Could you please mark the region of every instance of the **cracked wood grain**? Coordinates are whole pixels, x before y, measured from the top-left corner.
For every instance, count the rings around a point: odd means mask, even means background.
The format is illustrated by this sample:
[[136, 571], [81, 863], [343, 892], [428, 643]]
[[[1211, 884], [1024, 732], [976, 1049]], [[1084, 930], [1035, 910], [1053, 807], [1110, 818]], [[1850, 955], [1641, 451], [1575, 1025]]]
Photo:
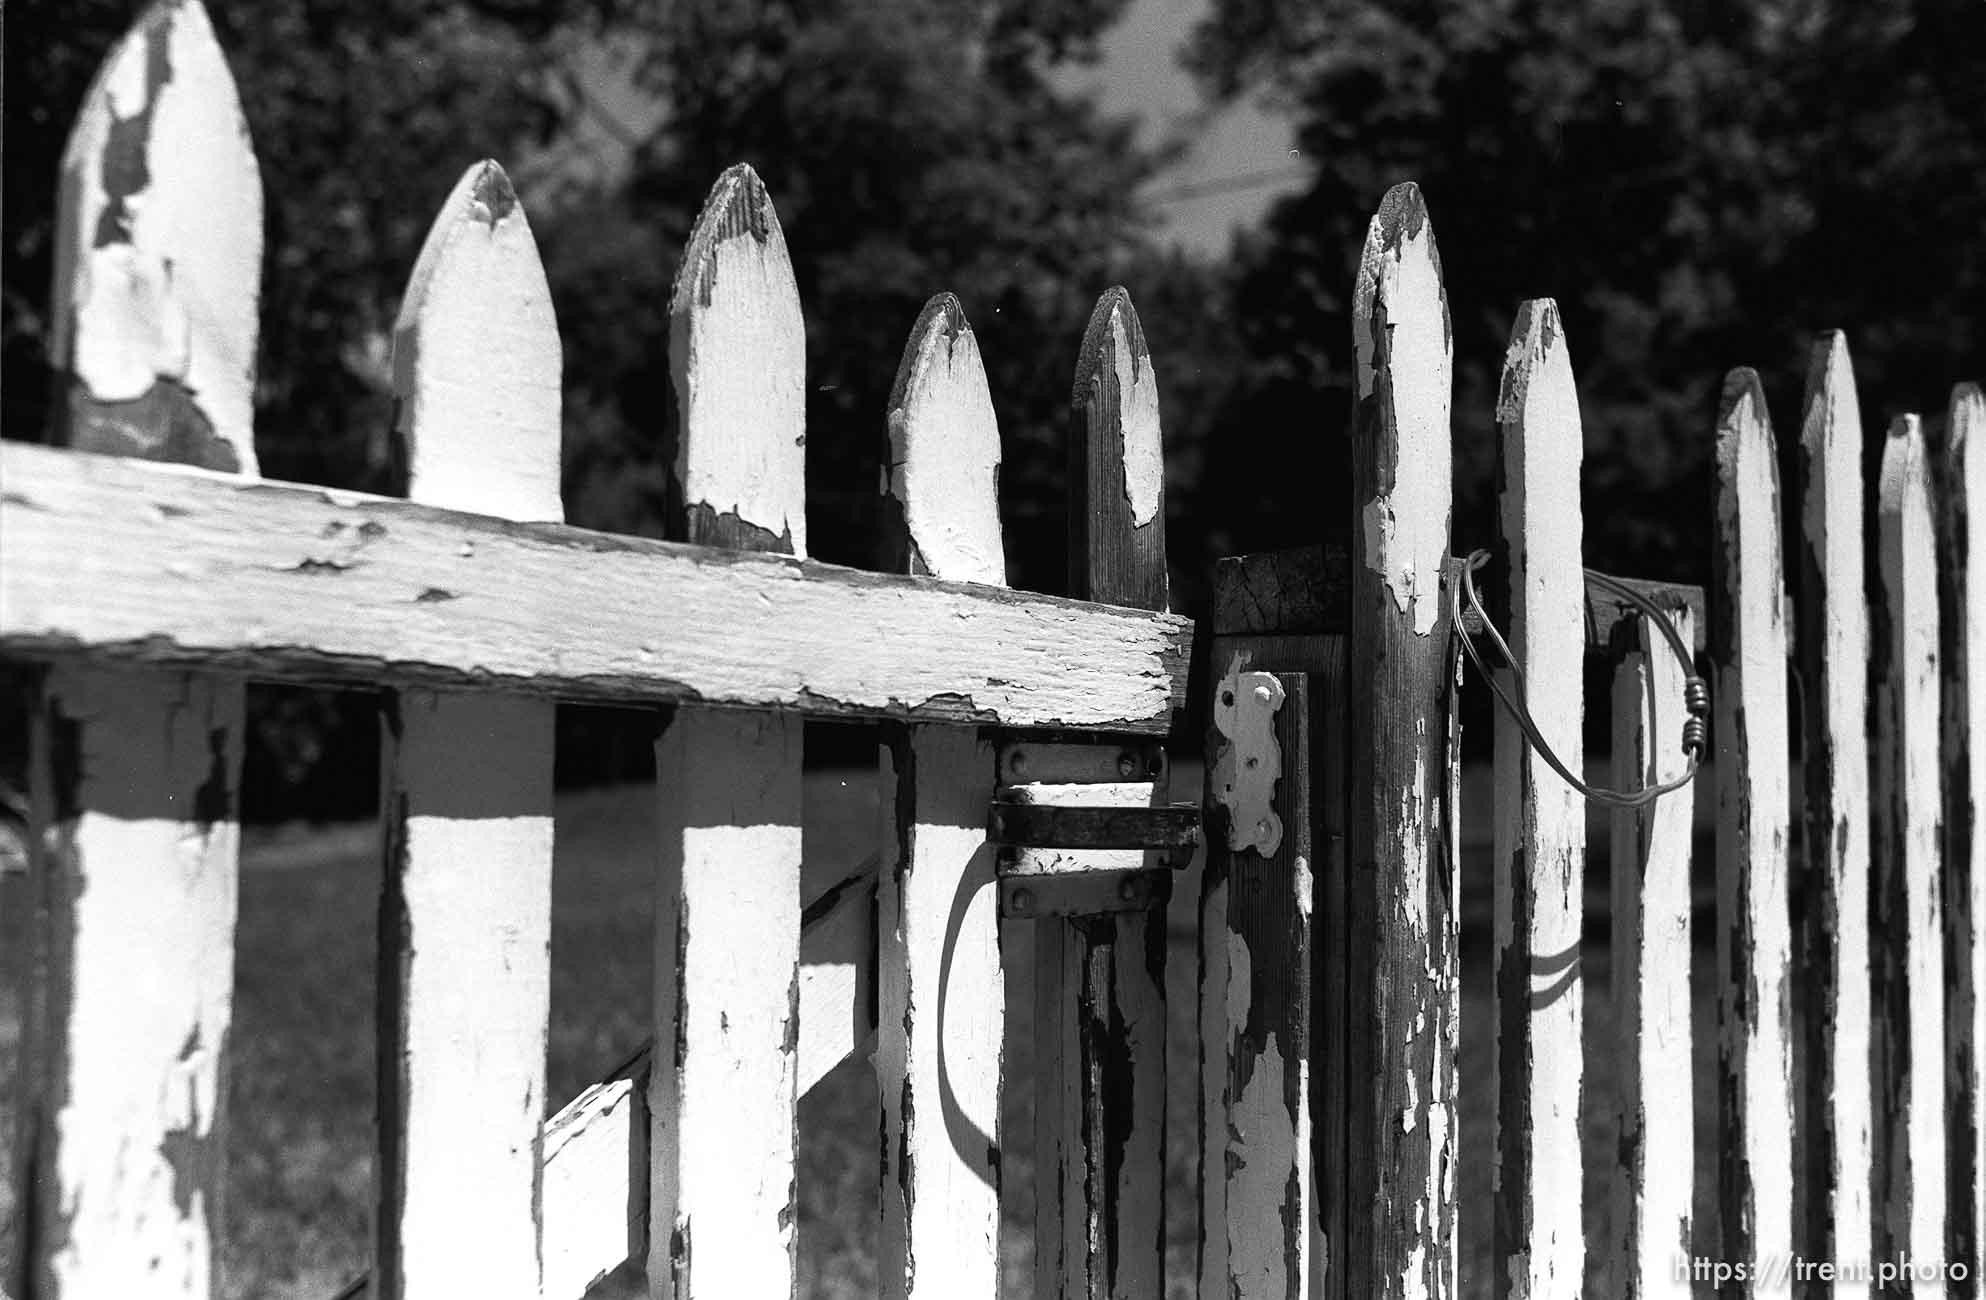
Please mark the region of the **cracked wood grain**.
[[1348, 1117], [1343, 1296], [1444, 1297], [1455, 1293], [1454, 1205], [1457, 912], [1448, 836], [1452, 834], [1448, 692], [1452, 672], [1441, 575], [1449, 545], [1452, 340], [1432, 226], [1418, 188], [1405, 183], [1388, 191], [1370, 225], [1358, 275], [1353, 326], [1358, 362], [1354, 419], [1352, 502], [1359, 524], [1353, 535], [1347, 768], [1355, 775], [1349, 814], [1348, 1026], [1343, 1089]]

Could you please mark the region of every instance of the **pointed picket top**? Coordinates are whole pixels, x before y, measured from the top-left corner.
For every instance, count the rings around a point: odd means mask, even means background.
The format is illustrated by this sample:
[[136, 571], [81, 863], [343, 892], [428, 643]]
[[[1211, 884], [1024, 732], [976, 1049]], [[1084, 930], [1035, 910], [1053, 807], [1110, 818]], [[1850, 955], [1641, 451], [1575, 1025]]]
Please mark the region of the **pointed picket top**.
[[748, 164], [736, 164], [719, 177], [699, 215], [678, 272], [671, 300], [671, 367], [682, 417], [676, 469], [684, 500], [683, 541], [805, 555], [805, 329], [790, 259], [773, 205], [759, 176]]
[[1000, 446], [998, 426], [978, 345], [957, 298], [942, 292], [929, 299], [915, 324], [898, 369], [888, 406], [889, 456], [887, 493], [901, 510], [899, 571], [963, 581], [1005, 585], [1006, 570], [997, 502]]
[[560, 520], [561, 346], [550, 291], [526, 215], [502, 166], [489, 160], [468, 167], [442, 206], [419, 253], [393, 332], [393, 367], [397, 436], [403, 440], [410, 474], [409, 497], [427, 504], [523, 520]]
[[1807, 380], [1799, 462], [1801, 532], [1794, 641], [1804, 699], [1804, 851], [1796, 862], [1793, 889], [1806, 902], [1804, 943], [1810, 992], [1795, 1086], [1801, 1161], [1812, 1173], [1795, 1188], [1796, 1248], [1813, 1258], [1871, 1258], [1869, 1192], [1871, 1126], [1869, 1069], [1870, 989], [1868, 914], [1869, 835], [1868, 612], [1864, 578], [1863, 430], [1849, 349], [1844, 334], [1831, 330], [1814, 342]]
[[1876, 689], [1874, 723], [1872, 934], [1875, 950], [1875, 1077], [1876, 1257], [1934, 1255], [1943, 1252], [1946, 1202], [1944, 1054], [1946, 979], [1943, 958], [1939, 728], [1940, 663], [1936, 579], [1940, 541], [1933, 524], [1929, 464], [1920, 417], [1908, 413], [1892, 421], [1882, 455], [1877, 494], [1877, 583], [1881, 611], [1871, 659]]
[[1071, 401], [1077, 420], [1074, 435], [1078, 440], [1071, 503], [1071, 596], [1143, 608], [1166, 609], [1168, 597], [1165, 543], [1164, 468], [1158, 385], [1146, 337], [1128, 291], [1116, 285], [1101, 295], [1091, 314], [1078, 355]]
[[1383, 441], [1365, 452], [1379, 457], [1378, 490], [1365, 505], [1358, 525], [1366, 536], [1365, 562], [1381, 575], [1399, 613], [1409, 616], [1416, 635], [1431, 634], [1440, 609], [1440, 572], [1448, 547], [1451, 401], [1453, 352], [1450, 319], [1432, 225], [1418, 186], [1408, 181], [1390, 188], [1370, 223], [1355, 285], [1354, 316], [1358, 401], [1381, 400], [1386, 408], [1379, 424], [1369, 426]]
[[[1740, 367], [1729, 373], [1721, 394], [1717, 426], [1716, 463], [1718, 473], [1717, 518], [1720, 539], [1744, 548], [1744, 572], [1784, 581], [1779, 529], [1780, 487], [1775, 444], [1760, 380], [1753, 369]], [[1759, 602], [1775, 639], [1784, 642], [1784, 603], [1777, 598]], [[1717, 633], [1725, 636], [1736, 630], [1726, 623]]]
[[53, 357], [73, 383], [64, 442], [79, 448], [254, 473], [253, 400], [263, 222], [261, 180], [235, 84], [200, 0], [158, 0], [111, 51], [87, 94], [63, 155], [56, 235], [52, 333]]

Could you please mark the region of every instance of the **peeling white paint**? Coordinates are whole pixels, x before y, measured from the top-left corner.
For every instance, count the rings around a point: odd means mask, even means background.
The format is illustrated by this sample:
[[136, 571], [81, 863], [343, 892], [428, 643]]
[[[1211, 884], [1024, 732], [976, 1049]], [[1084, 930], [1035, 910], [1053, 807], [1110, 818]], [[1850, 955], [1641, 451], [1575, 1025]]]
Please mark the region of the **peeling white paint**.
[[[0, 512], [8, 563], [0, 567], [0, 639], [129, 646], [153, 638], [195, 653], [275, 651], [303, 646], [385, 664], [430, 665], [515, 680], [596, 681], [671, 683], [704, 699], [778, 707], [818, 697], [879, 711], [953, 697], [1009, 725], [1107, 726], [1167, 718], [1183, 661], [1176, 652], [1184, 618], [929, 584], [886, 586], [835, 570], [771, 558], [712, 564], [679, 548], [579, 549], [523, 533], [464, 528], [444, 517], [338, 502], [310, 489], [237, 488], [231, 480], [169, 467], [69, 456], [53, 449], [0, 442], [0, 475], [9, 490]], [[308, 571], [335, 537], [361, 537], [360, 562], [335, 574]], [[432, 590], [452, 599], [421, 601]]]
[[1120, 399], [1124, 450], [1123, 463], [1126, 495], [1131, 505], [1134, 526], [1143, 527], [1157, 519], [1163, 502], [1164, 469], [1159, 402], [1155, 371], [1148, 355], [1134, 354], [1121, 307], [1111, 314], [1112, 354]]
[[997, 506], [1000, 436], [981, 357], [974, 334], [960, 317], [955, 334], [945, 312], [926, 312], [924, 332], [910, 341], [904, 363], [908, 373], [899, 379], [900, 404], [888, 413], [891, 448], [889, 491], [903, 506], [906, 524], [929, 573], [955, 580], [1005, 585], [1005, 558]]
[[[64, 201], [56, 235], [52, 355], [71, 368], [94, 399], [125, 402], [145, 394], [156, 377], [183, 381], [220, 438], [232, 446], [246, 474], [255, 471], [252, 423], [262, 241], [262, 185], [235, 86], [202, 4], [157, 6], [113, 49], [86, 99], [67, 143], [62, 162]], [[150, 110], [144, 161], [146, 188], [121, 198], [127, 239], [96, 245], [112, 196], [105, 188], [104, 161], [113, 127]], [[157, 88], [147, 84], [156, 42], [162, 42], [167, 79]]]
[[[749, 169], [734, 168], [718, 181], [693, 234], [681, 276], [695, 281], [686, 294], [679, 283], [670, 349], [684, 436], [678, 462], [687, 504], [733, 515], [775, 535], [790, 533], [793, 555], [806, 556], [805, 467], [805, 328], [789, 255], [773, 205]], [[733, 207], [756, 206], [743, 229], [718, 240], [706, 223], [721, 223]], [[687, 264], [707, 257], [708, 268]], [[708, 286], [706, 303], [695, 285]]]
[[[1822, 603], [1818, 651], [1801, 645], [1802, 672], [1817, 676], [1823, 705], [1816, 725], [1825, 729], [1833, 758], [1830, 773], [1832, 811], [1810, 851], [1835, 899], [1834, 939], [1838, 969], [1828, 993], [1833, 999], [1832, 1092], [1834, 1254], [1843, 1260], [1873, 1257], [1868, 1171], [1871, 1161], [1869, 872], [1869, 752], [1868, 703], [1869, 617], [1864, 574], [1863, 432], [1852, 366], [1844, 335], [1833, 333], [1815, 347], [1826, 352], [1816, 369], [1802, 428], [1802, 445], [1811, 467], [1801, 508], [1804, 543], [1816, 555], [1821, 590], [1802, 593], [1802, 599]], [[1974, 780], [1986, 777], [1986, 765], [1975, 765]], [[1986, 696], [1975, 692], [1975, 708]]]
[[[202, 1175], [191, 1144], [221, 1138], [222, 1054], [230, 1027], [239, 831], [231, 817], [205, 825], [181, 818], [218, 763], [226, 775], [228, 808], [233, 808], [241, 757], [242, 695], [238, 684], [222, 679], [55, 666], [45, 683], [44, 712], [76, 723], [79, 818], [49, 826], [50, 849], [35, 854], [31, 869], [45, 875], [59, 909], [52, 923], [73, 926], [70, 965], [52, 976], [69, 984], [67, 1018], [52, 1028], [64, 1057], [60, 1110], [39, 1115], [48, 1170], [33, 1193], [56, 1250], [40, 1260], [61, 1295], [208, 1294], [215, 1276], [216, 1207], [207, 1198], [221, 1164]], [[36, 769], [48, 775], [52, 761], [45, 727], [37, 727]], [[37, 798], [37, 824], [47, 826], [53, 813], [43, 786]], [[174, 1158], [196, 1162], [176, 1173]]]
[[1938, 1259], [1942, 1250], [1946, 1204], [1943, 1044], [1946, 991], [1943, 973], [1943, 906], [1940, 863], [1939, 654], [1936, 577], [1937, 547], [1921, 421], [1907, 414], [1893, 423], [1883, 454], [1877, 500], [1878, 574], [1890, 621], [1889, 674], [1878, 688], [1876, 733], [1888, 742], [1878, 748], [1873, 806], [1876, 844], [1901, 848], [1901, 862], [1885, 852], [1877, 862], [1879, 884], [1901, 875], [1905, 907], [1888, 939], [1904, 944], [1908, 996], [1907, 1025], [1890, 1027], [1891, 1034], [1909, 1039], [1912, 1057], [1906, 1093], [1890, 1095], [1891, 1108], [1879, 1121], [1891, 1124], [1891, 1143], [1908, 1147], [1908, 1183], [1891, 1178], [1892, 1195], [1907, 1197], [1907, 1208], [1892, 1199], [1884, 1206], [1897, 1247], [1913, 1258]]
[[[1296, 1170], [1301, 1188], [1306, 1183], [1308, 1143], [1299, 1148], [1297, 1131], [1284, 1099], [1286, 1065], [1277, 1035], [1271, 1033], [1253, 1062], [1248, 1084], [1228, 1107], [1229, 1153], [1239, 1157], [1226, 1175], [1228, 1256], [1234, 1263], [1228, 1294], [1235, 1300], [1289, 1300], [1285, 1262], [1290, 1245], [1284, 1234], [1289, 1177]], [[1299, 1226], [1310, 1217], [1308, 1198], [1300, 1198], [1292, 1210]], [[1230, 1028], [1243, 1022], [1230, 1018]]]
[[[1362, 511], [1366, 563], [1383, 578], [1397, 608], [1419, 636], [1431, 633], [1440, 613], [1440, 575], [1448, 551], [1452, 345], [1431, 223], [1422, 217], [1390, 244], [1381, 216], [1374, 218], [1362, 259], [1354, 326], [1360, 399], [1373, 395], [1384, 371], [1387, 383], [1380, 400], [1390, 402], [1398, 449], [1389, 466], [1381, 452], [1381, 490]], [[1378, 354], [1371, 333], [1380, 318], [1388, 337], [1384, 357]]]
[[[1787, 848], [1790, 814], [1783, 563], [1780, 544], [1780, 496], [1774, 440], [1757, 381], [1747, 372], [1734, 372], [1727, 385], [1717, 447], [1719, 574], [1736, 605], [1732, 629], [1734, 663], [1717, 663], [1714, 696], [1718, 799], [1717, 851], [1720, 1030], [1743, 1072], [1727, 1084], [1737, 1090], [1745, 1116], [1744, 1158], [1754, 1177], [1753, 1248], [1758, 1259], [1786, 1258], [1793, 1250], [1790, 1198], [1782, 1193], [1791, 1164], [1790, 1030], [1784, 1016], [1791, 956]], [[1740, 926], [1751, 951], [1745, 957], [1756, 989], [1739, 989], [1733, 973], [1733, 929]], [[1740, 1014], [1741, 1003], [1751, 1005], [1752, 1016]], [[1743, 744], [1738, 737], [1738, 717], [1743, 716]]]

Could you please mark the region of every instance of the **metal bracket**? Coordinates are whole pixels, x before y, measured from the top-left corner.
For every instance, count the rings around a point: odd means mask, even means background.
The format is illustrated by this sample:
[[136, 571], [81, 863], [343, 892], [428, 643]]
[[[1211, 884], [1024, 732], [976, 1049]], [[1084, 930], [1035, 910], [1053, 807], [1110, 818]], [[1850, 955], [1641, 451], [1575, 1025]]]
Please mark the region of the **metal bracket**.
[[1274, 718], [1287, 694], [1274, 674], [1235, 669], [1220, 683], [1214, 703], [1213, 720], [1221, 739], [1216, 757], [1212, 783], [1214, 799], [1228, 813], [1227, 847], [1233, 851], [1252, 851], [1267, 857], [1280, 846], [1284, 828], [1271, 803], [1282, 771], [1280, 750], [1274, 734]]
[[1147, 870], [1066, 872], [1051, 874], [1001, 874], [999, 881], [999, 911], [1003, 919], [1033, 919], [1058, 916], [1075, 917], [1163, 908], [1171, 894], [1171, 870]]

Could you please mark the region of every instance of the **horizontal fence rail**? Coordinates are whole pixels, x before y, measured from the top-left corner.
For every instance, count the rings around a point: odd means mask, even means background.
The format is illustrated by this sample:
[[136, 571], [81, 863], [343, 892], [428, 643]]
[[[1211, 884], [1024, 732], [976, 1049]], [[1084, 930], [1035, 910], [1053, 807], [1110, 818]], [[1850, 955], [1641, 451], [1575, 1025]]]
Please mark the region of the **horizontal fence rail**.
[[246, 481], [224, 475], [15, 444], [0, 445], [0, 526], [8, 556], [0, 575], [0, 650], [20, 654], [84, 652], [103, 662], [212, 669], [267, 679], [505, 691], [624, 703], [691, 702], [806, 714], [1163, 734], [1184, 695], [1192, 622], [1182, 617], [927, 578], [873, 573], [775, 555], [741, 554], [548, 524], [521, 524], [361, 494]]

